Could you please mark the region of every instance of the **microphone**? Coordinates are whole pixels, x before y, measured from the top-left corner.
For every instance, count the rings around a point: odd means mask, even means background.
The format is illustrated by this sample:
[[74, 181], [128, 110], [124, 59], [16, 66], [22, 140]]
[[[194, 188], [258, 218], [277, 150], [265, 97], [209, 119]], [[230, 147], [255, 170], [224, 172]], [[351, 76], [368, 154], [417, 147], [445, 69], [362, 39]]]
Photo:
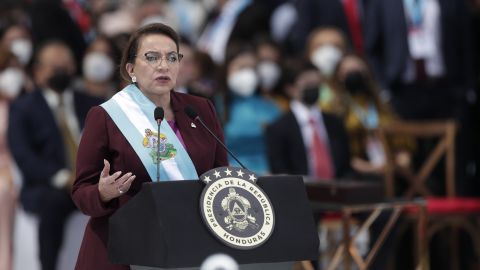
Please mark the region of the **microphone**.
[[229, 153], [231, 157], [233, 157], [238, 164], [244, 169], [248, 170], [237, 158], [223, 143], [206, 125], [204, 122], [197, 113], [191, 106], [188, 106], [184, 108], [185, 113], [194, 121], [198, 121], [223, 148]]
[[154, 117], [157, 122], [158, 123], [162, 121], [164, 117], [164, 111], [162, 107], [156, 107], [154, 111]]
[[160, 180], [160, 157], [159, 159], [160, 153], [160, 129], [161, 121], [163, 120], [164, 116], [164, 111], [162, 107], [156, 107], [154, 111], [154, 117], [157, 123], [157, 162], [156, 166], [157, 172], [156, 170], [157, 176], [157, 182], [161, 181]]

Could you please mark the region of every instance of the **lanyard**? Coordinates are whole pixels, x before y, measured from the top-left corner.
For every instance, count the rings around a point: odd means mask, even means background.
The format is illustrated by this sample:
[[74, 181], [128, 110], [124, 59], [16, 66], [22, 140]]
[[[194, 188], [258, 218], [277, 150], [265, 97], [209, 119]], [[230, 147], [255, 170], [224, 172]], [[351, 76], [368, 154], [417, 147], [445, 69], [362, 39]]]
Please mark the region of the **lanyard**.
[[353, 109], [358, 118], [361, 122], [364, 127], [368, 129], [372, 129], [378, 127], [379, 123], [379, 117], [378, 112], [374, 104], [370, 103], [366, 109], [363, 108], [355, 102], [353, 102]]
[[410, 28], [419, 28], [422, 26], [424, 17], [425, 4], [425, 0], [404, 0], [404, 5], [406, 9], [406, 12]]

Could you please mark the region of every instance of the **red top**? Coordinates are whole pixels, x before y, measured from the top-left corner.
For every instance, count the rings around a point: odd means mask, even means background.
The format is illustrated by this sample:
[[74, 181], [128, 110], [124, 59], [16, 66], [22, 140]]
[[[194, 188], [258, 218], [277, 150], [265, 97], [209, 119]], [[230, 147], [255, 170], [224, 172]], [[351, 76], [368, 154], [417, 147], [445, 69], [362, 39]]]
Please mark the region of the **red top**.
[[[108, 228], [108, 219], [113, 213], [139, 191], [143, 182], [151, 181], [149, 176], [138, 156], [105, 110], [101, 106], [91, 108], [88, 114], [77, 157], [76, 169], [76, 178], [72, 192], [73, 201], [82, 212], [91, 217], [86, 227], [75, 270], [89, 270], [93, 269], [112, 270], [129, 269], [129, 266], [121, 265], [114, 265], [109, 262], [107, 256]], [[171, 103], [175, 118], [176, 125], [186, 146], [187, 151], [194, 164], [199, 176], [212, 168], [228, 165], [226, 152], [201, 125], [191, 125], [192, 121], [184, 112], [184, 107], [189, 105], [196, 109], [199, 115], [210, 129], [223, 141], [223, 132], [217, 119], [213, 105], [205, 99], [171, 91]], [[132, 184], [130, 189], [126, 194], [107, 203], [103, 203], [100, 199], [98, 188], [98, 184], [100, 173], [103, 168], [103, 159], [107, 159], [111, 165], [111, 173], [118, 171], [125, 173], [132, 172], [136, 177]]]

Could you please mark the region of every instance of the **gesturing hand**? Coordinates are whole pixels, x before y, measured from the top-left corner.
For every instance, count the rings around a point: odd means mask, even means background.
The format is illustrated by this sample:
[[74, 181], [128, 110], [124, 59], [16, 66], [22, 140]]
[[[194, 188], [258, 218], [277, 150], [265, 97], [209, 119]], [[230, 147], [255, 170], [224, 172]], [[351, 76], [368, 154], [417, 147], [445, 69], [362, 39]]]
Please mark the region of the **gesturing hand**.
[[136, 176], [131, 173], [132, 172], [127, 173], [122, 176], [122, 172], [118, 171], [111, 175], [109, 174], [110, 170], [110, 163], [104, 159], [104, 167], [100, 175], [98, 187], [101, 199], [103, 202], [107, 202], [111, 200], [120, 196], [128, 191], [130, 187], [132, 182]]

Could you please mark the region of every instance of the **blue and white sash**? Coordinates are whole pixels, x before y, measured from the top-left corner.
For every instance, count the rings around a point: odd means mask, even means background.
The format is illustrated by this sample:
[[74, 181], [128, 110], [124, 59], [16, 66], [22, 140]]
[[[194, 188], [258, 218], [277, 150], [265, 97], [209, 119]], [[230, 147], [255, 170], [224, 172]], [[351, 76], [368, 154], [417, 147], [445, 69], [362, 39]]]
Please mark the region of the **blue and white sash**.
[[[109, 100], [101, 105], [105, 109], [132, 147], [141, 160], [149, 175], [152, 181], [156, 181], [157, 161], [160, 160], [160, 179], [163, 181], [172, 180], [199, 179], [193, 163], [185, 149], [168, 123], [164, 118], [161, 124], [160, 142], [157, 141], [157, 126], [154, 115], [155, 104], [150, 100], [134, 85], [130, 84], [116, 94]], [[157, 144], [160, 143], [160, 158], [157, 159]]]

